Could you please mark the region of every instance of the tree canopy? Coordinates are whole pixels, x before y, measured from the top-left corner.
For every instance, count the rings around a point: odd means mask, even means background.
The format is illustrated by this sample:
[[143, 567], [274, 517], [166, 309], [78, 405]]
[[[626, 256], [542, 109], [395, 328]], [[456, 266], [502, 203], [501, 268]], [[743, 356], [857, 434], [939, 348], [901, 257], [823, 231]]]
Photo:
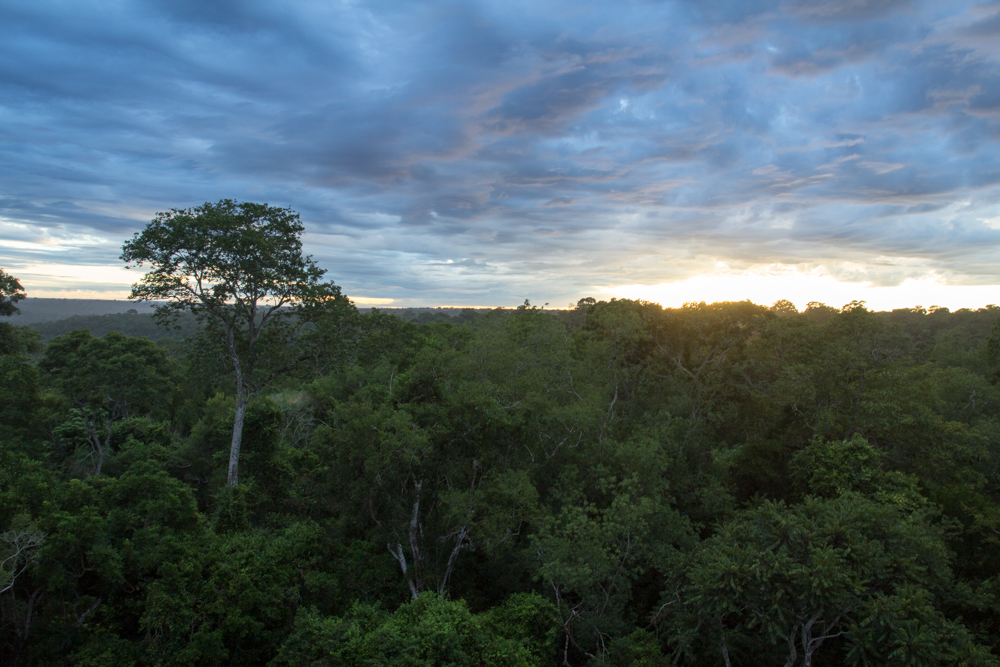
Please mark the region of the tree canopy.
[[0, 316], [10, 316], [19, 312], [16, 303], [25, 298], [26, 294], [20, 282], [14, 277], [8, 274], [0, 267]]

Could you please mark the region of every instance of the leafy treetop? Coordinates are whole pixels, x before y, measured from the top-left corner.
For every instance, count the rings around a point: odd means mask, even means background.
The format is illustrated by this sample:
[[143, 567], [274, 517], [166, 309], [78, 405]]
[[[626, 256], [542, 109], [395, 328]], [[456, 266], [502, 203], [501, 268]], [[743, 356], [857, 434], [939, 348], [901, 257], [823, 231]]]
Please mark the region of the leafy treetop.
[[146, 228], [124, 244], [121, 258], [131, 266], [141, 267], [147, 264], [153, 268], [133, 288], [130, 299], [165, 300], [167, 309], [204, 311], [252, 322], [258, 314], [266, 320], [276, 309], [308, 299], [324, 273], [308, 256], [303, 256], [300, 236], [304, 228], [295, 212], [265, 204], [241, 203], [227, 199], [193, 208], [159, 213]]
[[8, 274], [2, 269], [0, 269], [0, 316], [11, 316], [20, 312], [15, 304], [26, 297], [26, 295], [23, 287], [15, 277]]

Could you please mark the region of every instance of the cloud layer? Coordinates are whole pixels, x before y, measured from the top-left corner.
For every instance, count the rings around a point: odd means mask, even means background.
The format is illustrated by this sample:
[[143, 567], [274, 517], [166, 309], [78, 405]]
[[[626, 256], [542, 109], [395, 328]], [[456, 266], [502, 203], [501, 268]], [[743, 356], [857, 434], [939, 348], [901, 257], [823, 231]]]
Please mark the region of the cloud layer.
[[[10, 0], [0, 7], [0, 265], [38, 276], [46, 264], [81, 266], [65, 289], [116, 292], [105, 267], [117, 267], [120, 244], [158, 211], [229, 197], [296, 208], [307, 225], [307, 247], [348, 294], [394, 299], [401, 304], [511, 305], [527, 298], [559, 305], [610, 286], [678, 282], [725, 264], [729, 272], [777, 265], [883, 287], [929, 276], [956, 285], [1000, 284], [1000, 4], [900, 0], [580, 3], [482, 2], [59, 2]], [[39, 296], [59, 287], [38, 279]]]

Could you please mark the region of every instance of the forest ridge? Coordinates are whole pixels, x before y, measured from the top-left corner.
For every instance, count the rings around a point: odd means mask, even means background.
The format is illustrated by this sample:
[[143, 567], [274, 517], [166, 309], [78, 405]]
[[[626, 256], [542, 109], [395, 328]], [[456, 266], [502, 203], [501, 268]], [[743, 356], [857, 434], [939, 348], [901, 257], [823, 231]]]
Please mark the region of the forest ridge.
[[[584, 299], [572, 310], [504, 309], [421, 323], [375, 309], [363, 313], [314, 271], [290, 307], [237, 314], [242, 293], [215, 293], [218, 318], [200, 301], [187, 302], [197, 322], [182, 342], [76, 329], [42, 342], [37, 330], [0, 324], [0, 665], [789, 665], [999, 665], [1000, 537], [1000, 309], [872, 312], [858, 301], [836, 310], [816, 303], [801, 314], [788, 304], [694, 303], [671, 309], [640, 301]], [[24, 291], [13, 277], [2, 274], [0, 314], [11, 315]]]

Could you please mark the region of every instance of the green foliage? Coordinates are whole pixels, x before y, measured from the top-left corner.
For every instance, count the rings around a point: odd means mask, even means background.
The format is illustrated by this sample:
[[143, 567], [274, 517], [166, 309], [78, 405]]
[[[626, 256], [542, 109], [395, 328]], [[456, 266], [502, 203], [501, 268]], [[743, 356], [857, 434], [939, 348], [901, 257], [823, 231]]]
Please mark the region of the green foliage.
[[196, 318], [189, 316], [180, 318], [170, 326], [164, 326], [163, 322], [158, 322], [153, 314], [137, 313], [134, 309], [129, 312], [103, 315], [77, 315], [64, 319], [35, 323], [30, 326], [31, 330], [38, 332], [45, 341], [78, 330], [86, 330], [95, 336], [100, 337], [110, 332], [117, 332], [134, 337], [145, 337], [158, 342], [179, 341], [193, 337], [198, 334]]
[[932, 593], [917, 586], [905, 585], [890, 595], [880, 593], [865, 604], [860, 616], [865, 620], [852, 624], [846, 634], [850, 648], [843, 662], [849, 665], [885, 665], [891, 667], [917, 665], [947, 665], [977, 667], [996, 667], [1000, 662], [986, 647], [976, 644], [973, 636], [961, 623], [950, 620], [934, 607]]
[[[308, 303], [317, 292], [262, 324], [267, 304], [228, 335], [203, 309], [202, 335], [170, 348], [118, 333], [67, 332], [39, 350], [37, 334], [0, 326], [0, 665], [471, 665], [641, 665], [693, 664], [996, 665], [1000, 649], [1000, 384], [993, 352], [997, 309], [872, 312], [856, 301], [840, 310], [813, 303], [801, 314], [788, 304], [694, 303], [671, 309], [638, 301], [582, 299], [570, 312], [524, 306], [481, 313], [358, 313], [342, 296]], [[294, 213], [224, 202], [162, 215], [126, 248], [165, 251], [170, 241], [194, 263], [212, 228], [237, 271], [240, 228], [308, 273], [312, 261], [300, 255]], [[185, 289], [180, 256], [158, 255], [164, 270], [141, 289]], [[226, 317], [251, 304], [213, 286], [232, 275], [220, 273], [206, 292]], [[234, 431], [242, 418], [239, 485], [228, 484]], [[250, 380], [234, 384], [235, 365], [250, 359]]]
[[28, 359], [18, 355], [0, 355], [0, 430], [0, 442], [9, 441], [18, 435], [22, 436], [34, 430], [36, 425], [36, 414], [39, 398], [39, 375], [37, 369]]
[[14, 326], [6, 322], [0, 322], [0, 355], [23, 355], [36, 353], [41, 350], [40, 337], [38, 333], [31, 328]]
[[162, 349], [147, 339], [126, 337], [116, 332], [107, 333], [103, 338], [95, 338], [89, 332], [81, 330], [56, 338], [47, 346], [38, 366], [49, 384], [67, 397], [74, 407], [67, 421], [56, 431], [64, 434], [75, 431], [83, 437], [76, 438], [90, 446], [94, 474], [100, 474], [105, 458], [110, 454], [115, 425], [119, 420], [150, 414], [165, 406], [175, 368]]
[[[23, 444], [37, 434], [37, 413], [39, 402], [39, 384], [37, 371], [26, 356], [38, 352], [41, 348], [39, 335], [31, 329], [14, 326], [7, 322], [0, 322], [0, 443], [13, 447]], [[0, 316], [10, 316], [19, 312], [15, 304], [26, 296], [18, 280], [0, 269]]]
[[[916, 631], [934, 615], [932, 600], [946, 593], [952, 583], [944, 532], [922, 512], [906, 513], [891, 505], [873, 502], [851, 493], [829, 500], [811, 498], [796, 506], [768, 502], [738, 515], [705, 544], [688, 571], [689, 582], [679, 597], [682, 605], [673, 617], [679, 655], [689, 655], [695, 642], [711, 641], [719, 651], [741, 657], [738, 662], [767, 662], [786, 656], [788, 665], [812, 664], [812, 655], [829, 642], [844, 636], [849, 661], [866, 652], [876, 652], [880, 659], [866, 664], [893, 664], [894, 657], [912, 640], [911, 625], [916, 624]], [[930, 644], [921, 648], [923, 664], [967, 660], [984, 653], [958, 625], [949, 625], [941, 615], [932, 633], [938, 633]], [[901, 600], [915, 595], [922, 604], [913, 612], [887, 600]], [[959, 646], [952, 645], [956, 635], [963, 639]], [[897, 664], [914, 664], [911, 656]], [[707, 637], [695, 628], [708, 627]]]
[[161, 348], [145, 338], [132, 338], [112, 331], [101, 338], [93, 337], [88, 331], [78, 330], [57, 338], [49, 343], [38, 367], [53, 385], [77, 405], [105, 411], [115, 419], [152, 412], [163, 398], [170, 386], [174, 369]]
[[644, 629], [636, 629], [630, 634], [612, 639], [607, 648], [607, 656], [591, 659], [591, 664], [606, 665], [613, 667], [672, 667], [673, 661], [662, 652], [660, 642], [654, 634]]
[[15, 304], [27, 296], [26, 295], [23, 287], [17, 279], [5, 272], [0, 267], [0, 316], [4, 316], [9, 317], [20, 312]]
[[986, 358], [991, 368], [995, 371], [1000, 367], [1000, 317], [995, 321], [986, 340]]
[[915, 478], [896, 471], [888, 471], [884, 469], [885, 454], [871, 446], [858, 434], [849, 440], [843, 441], [814, 443], [793, 455], [790, 465], [792, 475], [804, 493], [831, 498], [854, 492], [870, 498], [914, 508], [922, 504]]
[[295, 627], [276, 658], [271, 662], [271, 666], [416, 667], [461, 667], [475, 665], [485, 667], [530, 667], [551, 663], [556, 621], [555, 609], [536, 595], [516, 595], [485, 615], [473, 615], [462, 602], [449, 601], [433, 593], [424, 593], [416, 599], [402, 605], [393, 614], [387, 614], [370, 605], [356, 604], [348, 615], [340, 618], [324, 618], [311, 609], [301, 609], [295, 621]]

